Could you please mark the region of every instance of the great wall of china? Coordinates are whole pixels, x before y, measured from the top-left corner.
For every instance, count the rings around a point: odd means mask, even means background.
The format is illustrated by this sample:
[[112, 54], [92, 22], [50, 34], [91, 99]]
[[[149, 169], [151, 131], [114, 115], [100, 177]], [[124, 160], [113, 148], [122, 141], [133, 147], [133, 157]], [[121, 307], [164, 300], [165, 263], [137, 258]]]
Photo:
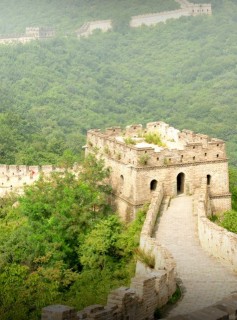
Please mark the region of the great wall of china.
[[[203, 292], [207, 293], [208, 299], [204, 294], [201, 303], [197, 303], [198, 298], [186, 288], [187, 292], [183, 292], [185, 298], [190, 295], [191, 302], [187, 304], [184, 298], [178, 303], [178, 307], [171, 312], [167, 319], [188, 320], [202, 319], [206, 320], [237, 319], [237, 235], [227, 231], [211, 222], [208, 218], [214, 212], [230, 208], [230, 195], [228, 191], [228, 179], [226, 175], [228, 167], [223, 141], [215, 139], [211, 140], [205, 135], [196, 135], [189, 131], [184, 131], [180, 137], [185, 138], [189, 145], [187, 155], [182, 149], [169, 152], [159, 150], [160, 156], [154, 158], [154, 150], [144, 148], [136, 152], [133, 146], [124, 146], [130, 150], [126, 155], [125, 159], [121, 159], [123, 147], [119, 147], [120, 152], [113, 152], [113, 143], [109, 137], [109, 152], [103, 148], [104, 153], [109, 160], [117, 164], [121, 162], [130, 172], [133, 165], [139, 165], [138, 158], [132, 158], [136, 154], [147, 151], [149, 155], [150, 166], [143, 168], [137, 168], [137, 172], [145, 172], [145, 176], [150, 178], [149, 189], [142, 193], [150, 196], [150, 204], [140, 238], [140, 248], [145, 252], [154, 256], [156, 265], [152, 269], [138, 261], [135, 275], [129, 288], [124, 287], [114, 290], [109, 294], [106, 306], [98, 305], [89, 306], [78, 312], [72, 307], [57, 305], [45, 307], [42, 311], [42, 320], [137, 320], [154, 319], [155, 310], [165, 305], [176, 289], [176, 280], [180, 277], [179, 262], [161, 241], [161, 219], [168, 216], [173, 197], [187, 195], [190, 199], [192, 206], [191, 214], [194, 221], [196, 239], [206, 252], [215, 257], [213, 270], [206, 268], [206, 275], [210, 274], [209, 280], [203, 280], [203, 273], [192, 275], [191, 287], [195, 290], [195, 281], [200, 282], [202, 291], [196, 292], [200, 297]], [[1, 183], [0, 188], [0, 197], [11, 191], [23, 192], [23, 187], [36, 181], [42, 173], [48, 175], [57, 169], [52, 166], [34, 166], [0, 165], [0, 172]], [[211, 14], [211, 4], [194, 5], [185, 0], [177, 0], [182, 8], [178, 10], [131, 17], [130, 27], [148, 26], [185, 16], [193, 16], [203, 14]], [[119, 192], [115, 195], [119, 200], [122, 213], [125, 202], [126, 210], [125, 219], [134, 217], [136, 209], [142, 205], [139, 197], [135, 195], [133, 204], [126, 195], [129, 189], [124, 183], [125, 174], [120, 174], [120, 178], [116, 178]], [[38, 39], [52, 38], [56, 35], [52, 29], [27, 28], [25, 35], [0, 39], [1, 44], [24, 43]], [[91, 35], [95, 29], [99, 29], [104, 32], [113, 28], [111, 20], [87, 22], [77, 33], [78, 37]], [[163, 182], [153, 178], [149, 173], [154, 166], [159, 168], [160, 172], [170, 172], [168, 179], [162, 176]], [[226, 268], [223, 277], [218, 278], [217, 283], [212, 279], [215, 270], [220, 268], [220, 261]], [[172, 135], [168, 140], [172, 144], [177, 137], [176, 131], [165, 128], [167, 134]], [[104, 140], [108, 139], [100, 133], [94, 135], [96, 142]], [[195, 269], [195, 264], [203, 262], [196, 259], [193, 265], [186, 265], [187, 269]], [[177, 176], [176, 182], [171, 186], [172, 174]], [[144, 178], [138, 180], [138, 185], [144, 186]], [[89, 132], [88, 144], [94, 142]], [[197, 171], [193, 171], [193, 166], [199, 166]], [[194, 173], [193, 184], [189, 178]], [[175, 214], [179, 214], [178, 208], [174, 208]], [[185, 312], [179, 312], [183, 304]], [[179, 167], [180, 173], [175, 171], [175, 167]], [[187, 234], [186, 242], [191, 240]], [[173, 223], [168, 218], [169, 226]], [[198, 170], [203, 177], [197, 175]], [[178, 196], [175, 192], [183, 194]], [[167, 189], [171, 194], [167, 195]], [[203, 145], [202, 139], [206, 140]], [[184, 202], [185, 198], [180, 198]], [[177, 229], [173, 232], [178, 233]]]
[[[131, 17], [130, 23], [129, 24], [131, 28], [139, 27], [143, 25], [150, 26], [155, 25], [161, 22], [165, 23], [167, 20], [174, 19], [178, 19], [183, 16], [210, 15], [212, 14], [211, 4], [194, 4], [185, 0], [174, 0], [180, 5], [180, 9], [176, 10], [140, 15]], [[8, 44], [20, 43], [24, 44], [29, 42], [33, 40], [42, 40], [49, 39], [55, 37], [55, 33], [54, 29], [50, 28], [40, 27], [27, 27], [25, 33], [20, 35], [0, 35], [0, 44]], [[87, 37], [91, 35], [95, 30], [99, 30], [103, 32], [109, 31], [113, 28], [113, 24], [112, 20], [97, 20], [95, 21], [91, 21], [84, 23], [76, 32], [77, 38], [83, 37]]]
[[[153, 256], [155, 263], [153, 268], [149, 267], [141, 262], [137, 262], [136, 271], [129, 288], [123, 287], [114, 290], [109, 294], [106, 306], [92, 305], [78, 312], [73, 308], [62, 305], [54, 305], [46, 307], [42, 310], [42, 320], [137, 320], [154, 319], [155, 311], [165, 305], [176, 290], [176, 282], [180, 286], [182, 293], [182, 298], [175, 308], [168, 313], [167, 319], [206, 320], [237, 319], [237, 235], [227, 231], [211, 222], [209, 218], [216, 210], [220, 212], [230, 208], [230, 198], [228, 182], [228, 165], [223, 141], [186, 130], [180, 131], [169, 126], [162, 122], [147, 123], [145, 130], [141, 125], [132, 125], [123, 130], [118, 127], [110, 128], [103, 133], [99, 130], [89, 130], [87, 137], [87, 146], [86, 153], [90, 154], [96, 148], [97, 154], [105, 160], [106, 165], [111, 167], [111, 184], [114, 190], [114, 199], [121, 217], [126, 220], [134, 219], [133, 211], [139, 208], [133, 200], [140, 200], [140, 204], [150, 202], [145, 221], [140, 236], [140, 249], [147, 254]], [[145, 135], [154, 136], [158, 134], [163, 142], [158, 146], [151, 143], [144, 142]], [[141, 155], [146, 155], [150, 152], [145, 162], [139, 162]], [[125, 202], [120, 192], [128, 195]], [[125, 216], [123, 210], [131, 212]]]

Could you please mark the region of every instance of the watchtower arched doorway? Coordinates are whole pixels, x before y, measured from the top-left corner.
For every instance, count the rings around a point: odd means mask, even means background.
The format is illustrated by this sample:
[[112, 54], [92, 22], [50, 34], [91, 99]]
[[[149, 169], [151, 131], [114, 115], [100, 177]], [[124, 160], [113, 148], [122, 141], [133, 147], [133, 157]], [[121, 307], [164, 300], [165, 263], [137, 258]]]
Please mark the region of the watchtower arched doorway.
[[185, 174], [183, 173], [179, 173], [177, 176], [177, 194], [180, 195], [178, 194], [183, 194], [184, 192], [185, 178]]
[[207, 185], [210, 186], [211, 182], [211, 175], [208, 174], [207, 177]]
[[150, 183], [150, 189], [151, 191], [155, 191], [157, 187], [157, 180], [152, 180]]

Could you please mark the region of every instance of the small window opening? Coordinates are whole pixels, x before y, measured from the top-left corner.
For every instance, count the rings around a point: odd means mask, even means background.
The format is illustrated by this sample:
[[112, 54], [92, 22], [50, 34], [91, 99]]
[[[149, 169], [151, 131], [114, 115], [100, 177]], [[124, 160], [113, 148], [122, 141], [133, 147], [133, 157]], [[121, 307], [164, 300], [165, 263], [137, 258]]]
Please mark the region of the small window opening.
[[219, 154], [217, 154], [216, 157], [219, 158]]
[[207, 177], [207, 185], [209, 186], [211, 182], [211, 175], [208, 174]]
[[157, 180], [152, 180], [150, 183], [150, 189], [151, 191], [155, 191], [157, 187]]
[[194, 155], [193, 158], [194, 161], [196, 159]]
[[207, 155], [207, 153], [205, 153], [205, 158]]

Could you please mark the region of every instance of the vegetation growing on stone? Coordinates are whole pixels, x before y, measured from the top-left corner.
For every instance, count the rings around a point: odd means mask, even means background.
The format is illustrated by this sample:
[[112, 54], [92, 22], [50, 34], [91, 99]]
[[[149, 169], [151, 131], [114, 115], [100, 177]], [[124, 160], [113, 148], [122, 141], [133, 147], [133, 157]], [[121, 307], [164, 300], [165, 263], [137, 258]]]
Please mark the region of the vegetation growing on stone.
[[155, 258], [151, 253], [143, 252], [145, 251], [140, 248], [135, 249], [136, 259], [140, 261], [146, 266], [152, 269], [155, 267]]
[[165, 146], [165, 145], [162, 141], [160, 137], [157, 133], [148, 133], [144, 135], [144, 138], [147, 143], [154, 144], [158, 146]]
[[126, 145], [135, 145], [136, 143], [136, 142], [133, 138], [129, 137], [125, 137], [127, 138], [124, 138], [124, 141]]
[[143, 165], [147, 165], [148, 163], [149, 158], [150, 158], [148, 154], [144, 154], [140, 156], [139, 155], [138, 162], [139, 164], [143, 166]]

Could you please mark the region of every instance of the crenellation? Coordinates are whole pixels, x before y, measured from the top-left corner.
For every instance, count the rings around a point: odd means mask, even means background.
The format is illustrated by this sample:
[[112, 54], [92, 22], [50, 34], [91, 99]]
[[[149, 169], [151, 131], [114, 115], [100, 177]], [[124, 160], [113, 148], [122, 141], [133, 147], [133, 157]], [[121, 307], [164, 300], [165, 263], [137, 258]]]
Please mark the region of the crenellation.
[[[95, 130], [88, 131], [86, 153], [89, 153], [96, 149], [98, 153], [105, 161], [105, 165], [111, 168], [111, 184], [114, 191], [115, 203], [122, 217], [132, 219], [137, 209], [141, 204], [149, 202], [156, 187], [162, 183], [164, 186], [165, 194], [173, 197], [180, 193], [192, 194], [195, 189], [199, 187], [202, 179], [205, 178], [210, 189], [211, 196], [229, 194], [228, 173], [228, 164], [226, 154], [224, 141], [201, 134], [197, 134], [189, 130], [184, 130], [180, 131], [161, 121], [148, 123], [145, 128], [139, 124], [126, 127], [124, 132], [121, 128], [114, 130], [112, 127], [104, 132]], [[223, 209], [229, 208], [228, 201], [222, 201]], [[214, 206], [219, 210], [220, 206], [220, 201], [219, 204]]]
[[121, 133], [121, 129], [118, 125], [118, 127], [114, 127], [108, 128], [106, 129], [105, 134], [111, 136], [116, 136]]
[[25, 34], [11, 35], [0, 35], [0, 44], [9, 44], [20, 43], [24, 44], [33, 40], [40, 39], [46, 39], [55, 37], [55, 32], [53, 28], [45, 27], [26, 27]]
[[29, 166], [25, 165], [8, 165], [0, 164], [0, 195], [1, 197], [12, 191], [16, 192], [20, 194], [23, 193], [24, 186], [33, 184], [43, 174], [47, 176], [51, 174], [51, 173], [55, 171], [59, 172], [63, 172], [63, 168], [57, 168], [52, 165], [44, 165], [40, 166], [40, 165], [33, 166], [33, 165]]

